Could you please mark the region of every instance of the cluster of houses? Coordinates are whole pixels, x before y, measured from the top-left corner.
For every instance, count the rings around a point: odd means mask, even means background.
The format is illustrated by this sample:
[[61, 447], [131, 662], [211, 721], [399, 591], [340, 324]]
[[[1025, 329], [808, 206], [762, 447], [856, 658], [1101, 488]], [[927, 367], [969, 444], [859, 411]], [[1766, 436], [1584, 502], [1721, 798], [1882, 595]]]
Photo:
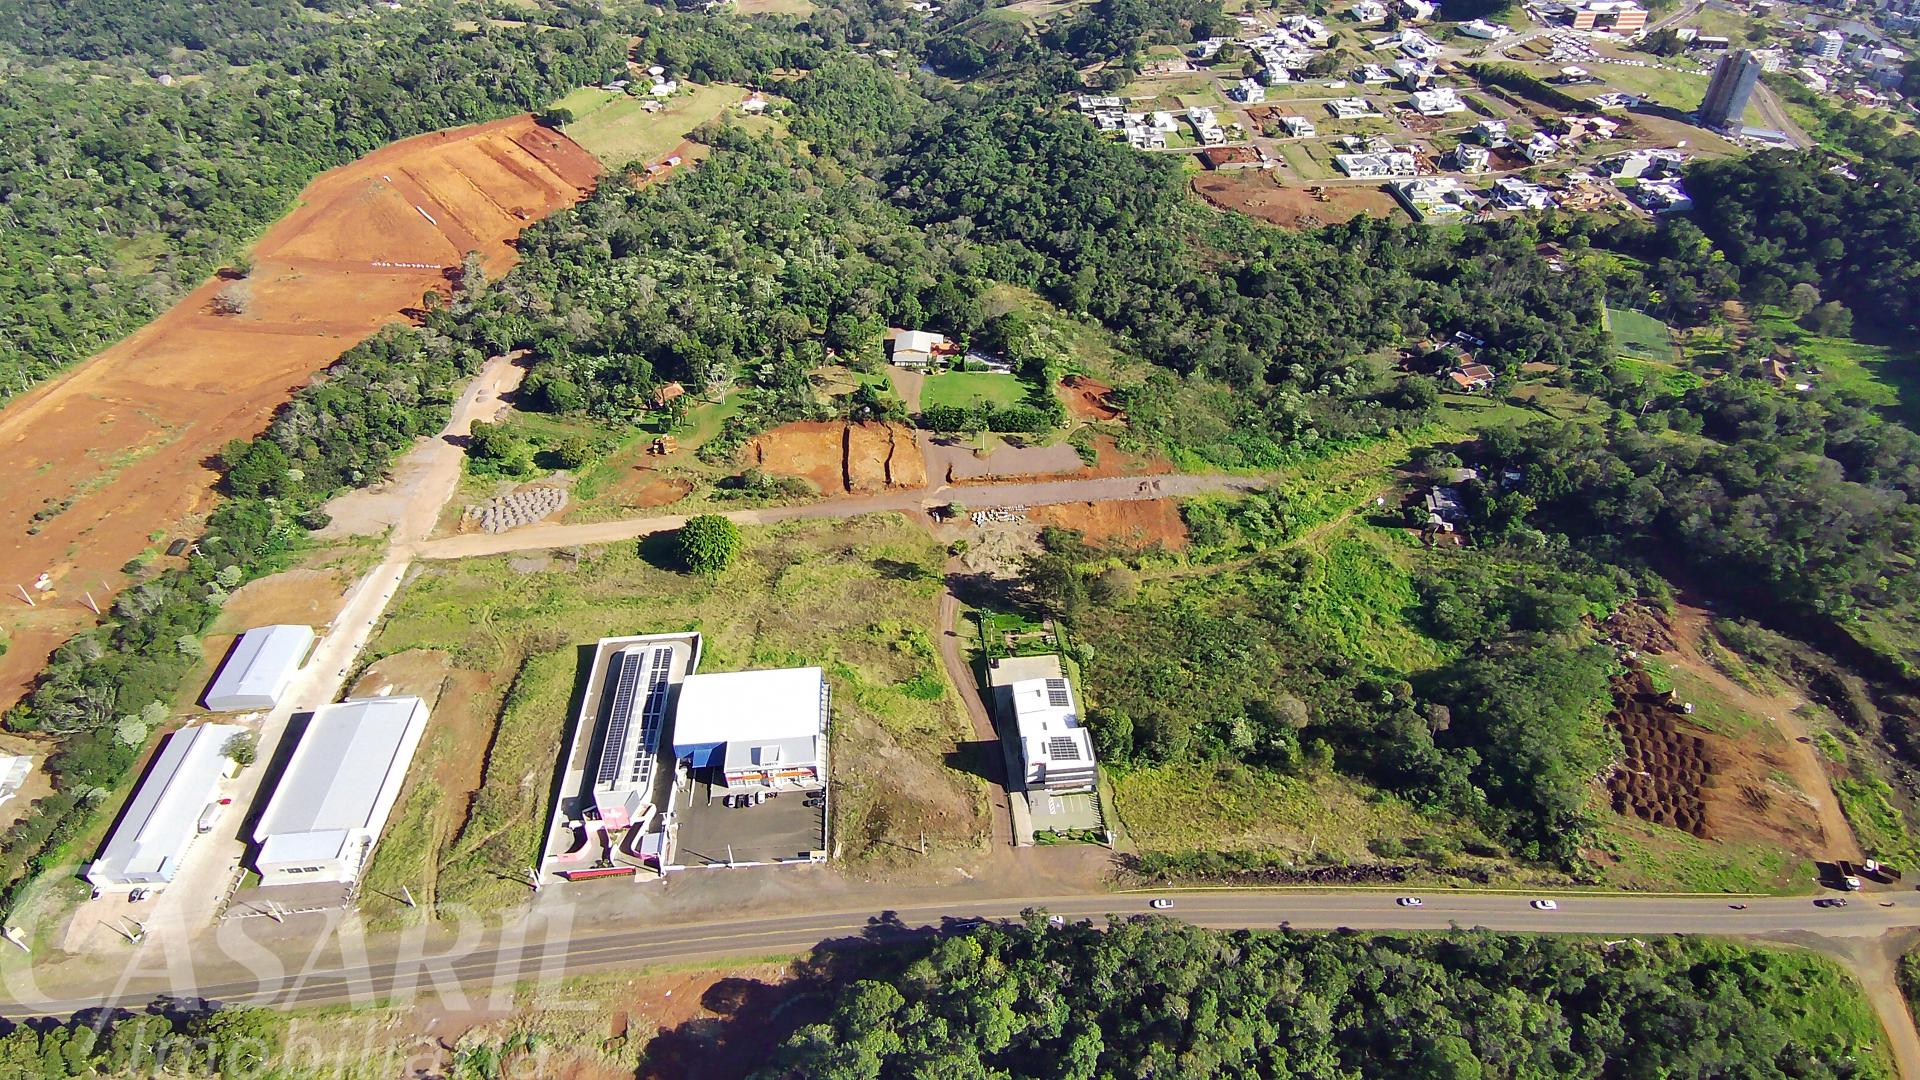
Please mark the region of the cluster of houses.
[[1691, 201], [1684, 188], [1681, 172], [1687, 157], [1676, 150], [1645, 149], [1633, 151], [1600, 163], [1600, 173], [1618, 180], [1634, 181], [1626, 190], [1627, 197], [1636, 204], [1655, 214], [1683, 212], [1691, 208]]
[[[1261, 88], [1261, 98], [1252, 99], [1241, 97], [1243, 101], [1264, 100], [1264, 87], [1283, 85], [1294, 80], [1295, 74], [1308, 66], [1316, 52], [1329, 44], [1331, 35], [1324, 23], [1307, 15], [1295, 14], [1283, 17], [1274, 28], [1238, 42], [1258, 60], [1262, 68], [1260, 78], [1254, 85]], [[1211, 60], [1230, 39], [1210, 38], [1196, 44], [1190, 53], [1196, 59]]]
[[[1092, 121], [1100, 131], [1121, 134], [1130, 145], [1139, 150], [1159, 150], [1168, 148], [1168, 136], [1176, 132], [1180, 124], [1173, 113], [1165, 110], [1131, 111], [1128, 100], [1117, 96], [1081, 95], [1077, 100], [1078, 109]], [[1185, 110], [1186, 121], [1193, 128], [1195, 140], [1203, 147], [1221, 146], [1229, 141], [1228, 128], [1220, 123], [1214, 110], [1202, 105]]]

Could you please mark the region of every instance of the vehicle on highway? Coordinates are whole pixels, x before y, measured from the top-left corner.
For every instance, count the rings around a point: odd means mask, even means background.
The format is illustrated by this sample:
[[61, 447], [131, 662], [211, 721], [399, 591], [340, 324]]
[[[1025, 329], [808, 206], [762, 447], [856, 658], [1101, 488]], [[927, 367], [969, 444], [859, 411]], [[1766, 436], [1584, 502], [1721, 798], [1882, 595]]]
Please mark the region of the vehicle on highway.
[[1827, 897], [1815, 901], [1815, 906], [1819, 907], [1836, 908], [1847, 906], [1848, 902], [1845, 898], [1839, 897]]
[[1174, 903], [1171, 899], [1163, 898], [1157, 898], [1150, 901], [1150, 906], [1155, 909], [1168, 909], [1173, 907]]
[[1061, 927], [1065, 925], [1065, 921], [1064, 916], [1057, 915], [1050, 915], [1047, 920], [1049, 926], [1054, 927]]
[[1545, 911], [1554, 911], [1558, 909], [1557, 901], [1550, 899], [1536, 899], [1531, 902], [1531, 906], [1535, 909]]
[[1748, 906], [1743, 903], [1735, 903], [1728, 906], [1734, 910], [1745, 910]]
[[1397, 899], [1398, 905], [1404, 907], [1422, 907], [1424, 902], [1421, 898], [1412, 896], [1404, 896]]

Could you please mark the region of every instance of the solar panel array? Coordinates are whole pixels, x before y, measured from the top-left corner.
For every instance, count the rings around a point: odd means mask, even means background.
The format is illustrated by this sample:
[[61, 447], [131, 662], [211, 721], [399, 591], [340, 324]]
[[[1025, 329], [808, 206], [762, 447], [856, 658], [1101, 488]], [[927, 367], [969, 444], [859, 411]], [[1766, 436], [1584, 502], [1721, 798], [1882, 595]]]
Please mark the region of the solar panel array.
[[1058, 708], [1067, 708], [1072, 706], [1067, 683], [1064, 679], [1050, 679], [1046, 679], [1046, 688], [1048, 696], [1049, 705]]
[[[618, 669], [603, 750], [596, 777], [596, 785], [613, 784], [621, 775], [628, 734], [637, 710], [641, 726], [639, 738], [635, 740], [632, 759], [626, 762], [629, 784], [641, 787], [650, 781], [653, 759], [668, 698], [672, 652], [671, 646], [655, 646], [643, 653], [638, 650], [626, 650], [616, 654]], [[641, 707], [636, 710], [637, 698]]]
[[1079, 759], [1079, 750], [1074, 740], [1068, 737], [1054, 737], [1049, 740], [1049, 755], [1052, 760], [1059, 761], [1070, 761]]

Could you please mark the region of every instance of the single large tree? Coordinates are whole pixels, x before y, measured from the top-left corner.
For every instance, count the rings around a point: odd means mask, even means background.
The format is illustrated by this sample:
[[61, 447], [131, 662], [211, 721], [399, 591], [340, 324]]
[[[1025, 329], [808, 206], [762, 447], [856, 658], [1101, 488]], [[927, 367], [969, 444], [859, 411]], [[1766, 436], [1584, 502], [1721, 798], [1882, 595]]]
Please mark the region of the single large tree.
[[711, 577], [721, 573], [738, 555], [742, 547], [741, 535], [736, 523], [724, 517], [710, 514], [696, 516], [687, 521], [679, 532], [679, 548], [683, 561], [690, 571]]

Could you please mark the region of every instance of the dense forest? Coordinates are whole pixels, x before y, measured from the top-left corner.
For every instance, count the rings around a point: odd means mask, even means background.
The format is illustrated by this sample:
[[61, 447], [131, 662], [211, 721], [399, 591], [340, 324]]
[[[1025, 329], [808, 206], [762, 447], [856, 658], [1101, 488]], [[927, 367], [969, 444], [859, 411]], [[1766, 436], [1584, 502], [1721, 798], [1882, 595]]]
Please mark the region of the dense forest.
[[761, 1076], [853, 1080], [912, 1075], [1037, 1077], [1178, 1076], [1518, 1078], [1523, 1077], [1879, 1077], [1889, 1072], [1865, 1047], [1878, 1039], [1876, 1024], [1849, 980], [1821, 960], [1708, 942], [1658, 939], [1606, 943], [1473, 932], [1428, 936], [1207, 931], [1158, 919], [1122, 920], [1103, 932], [1082, 924], [1050, 929], [1037, 914], [1024, 925], [993, 925], [899, 950], [884, 969], [836, 988], [832, 1016], [797, 1032]]
[[1760, 303], [1782, 304], [1796, 285], [1814, 285], [1823, 296], [1840, 301], [1864, 319], [1908, 340], [1920, 330], [1920, 196], [1913, 166], [1866, 160], [1844, 168], [1820, 152], [1793, 154], [1771, 152], [1697, 163], [1688, 169], [1687, 182], [1699, 224], [1740, 271], [1746, 296]]
[[[205, 4], [169, 4], [154, 13], [110, 4], [97, 21], [55, 17], [40, 4], [0, 4], [0, 54], [8, 48], [86, 57], [134, 54], [136, 59], [80, 65], [51, 60], [12, 71], [0, 85], [0, 124], [15, 134], [0, 152], [0, 224], [9, 241], [0, 257], [0, 331], [11, 346], [0, 360], [0, 400], [20, 391], [149, 321], [217, 268], [237, 259], [245, 243], [284, 211], [311, 177], [398, 138], [538, 107], [562, 92], [620, 69], [625, 36], [597, 23], [580, 30], [526, 26], [459, 29], [453, 12], [436, 9], [370, 14], [349, 22], [305, 18], [293, 5], [214, 5], [218, 15], [202, 21]], [[177, 52], [191, 57], [203, 34], [225, 59], [190, 77], [169, 59]]]

